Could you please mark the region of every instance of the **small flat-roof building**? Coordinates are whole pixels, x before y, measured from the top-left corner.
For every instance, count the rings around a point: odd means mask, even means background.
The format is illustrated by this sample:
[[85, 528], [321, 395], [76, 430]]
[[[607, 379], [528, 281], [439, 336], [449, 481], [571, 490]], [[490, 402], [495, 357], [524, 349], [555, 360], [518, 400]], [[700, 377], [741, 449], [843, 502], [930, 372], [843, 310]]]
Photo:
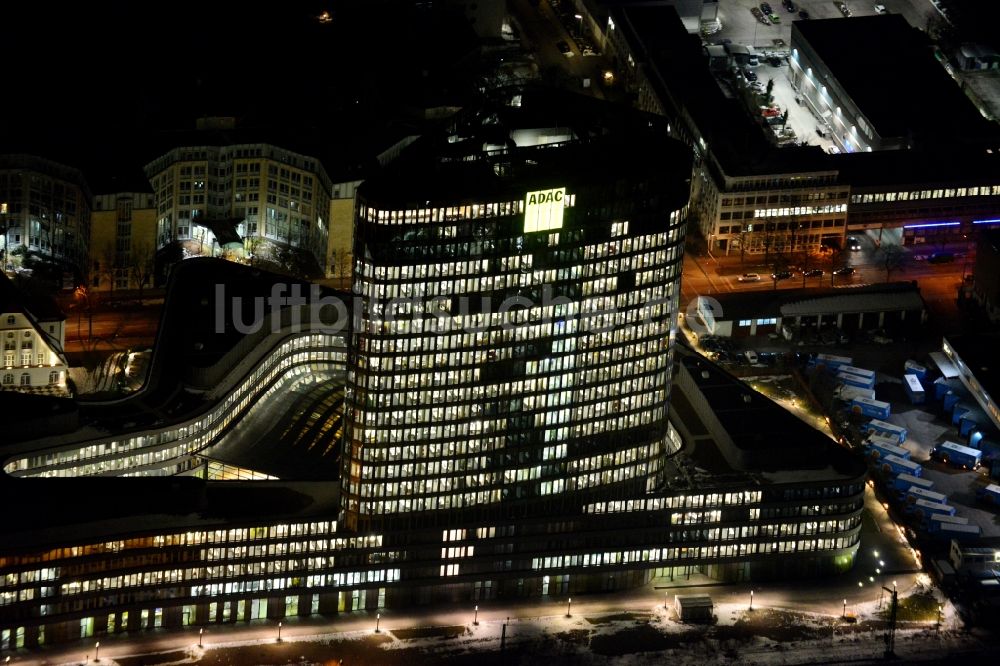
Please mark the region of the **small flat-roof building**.
[[923, 322], [926, 317], [926, 309], [918, 287], [912, 281], [862, 286], [833, 292], [822, 289], [811, 289], [722, 294], [699, 298], [699, 313], [689, 325], [699, 326], [708, 333], [725, 337], [743, 337], [788, 331], [785, 337], [835, 327], [847, 333], [878, 328], [893, 330], [908, 322]]
[[976, 135], [986, 122], [935, 57], [931, 41], [922, 31], [911, 26], [901, 13], [863, 17], [797, 21], [792, 24], [790, 73], [793, 83], [810, 106], [833, 127], [835, 140], [845, 152], [907, 149], [926, 142], [938, 143]]
[[713, 616], [714, 606], [712, 599], [709, 595], [675, 595], [674, 608], [680, 622], [710, 622]]
[[996, 363], [998, 359], [997, 348], [1000, 343], [1000, 337], [983, 335], [947, 336], [942, 343], [942, 350], [955, 367], [962, 382], [985, 412], [995, 428], [1000, 428], [1000, 409], [996, 400], [1000, 393], [1000, 370]]

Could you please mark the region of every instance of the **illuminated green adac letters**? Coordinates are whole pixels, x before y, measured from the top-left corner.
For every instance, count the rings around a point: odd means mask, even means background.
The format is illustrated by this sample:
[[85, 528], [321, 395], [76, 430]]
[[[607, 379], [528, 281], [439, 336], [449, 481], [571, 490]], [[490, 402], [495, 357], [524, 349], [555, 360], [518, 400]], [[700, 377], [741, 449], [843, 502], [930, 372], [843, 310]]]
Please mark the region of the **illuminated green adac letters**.
[[556, 188], [526, 193], [525, 204], [524, 233], [562, 228], [565, 203], [565, 188]]

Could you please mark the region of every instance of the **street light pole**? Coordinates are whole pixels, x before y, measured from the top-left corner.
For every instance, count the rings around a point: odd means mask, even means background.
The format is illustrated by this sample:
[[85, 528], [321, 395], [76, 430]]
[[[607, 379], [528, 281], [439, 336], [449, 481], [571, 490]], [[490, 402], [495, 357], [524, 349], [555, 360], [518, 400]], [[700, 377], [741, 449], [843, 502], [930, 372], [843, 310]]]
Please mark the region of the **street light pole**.
[[380, 634], [380, 613], [377, 613], [376, 624], [375, 632]]
[[845, 620], [846, 618], [846, 611], [847, 601], [845, 597], [843, 600], [843, 611], [842, 616]]
[[203, 635], [204, 629], [200, 627], [199, 632], [199, 648], [203, 648]]
[[100, 643], [99, 640], [96, 644], [95, 649], [95, 662], [99, 662], [99, 653]]
[[566, 616], [567, 618], [571, 617], [571, 605], [572, 601], [571, 596], [569, 599], [568, 597], [567, 611]]
[[281, 642], [282, 641], [281, 636], [282, 622], [279, 621], [278, 625], [277, 642]]
[[476, 605], [475, 608], [474, 625], [478, 627], [478, 605]]
[[752, 611], [753, 609], [753, 602], [754, 592], [752, 589], [750, 592], [750, 597], [749, 610]]

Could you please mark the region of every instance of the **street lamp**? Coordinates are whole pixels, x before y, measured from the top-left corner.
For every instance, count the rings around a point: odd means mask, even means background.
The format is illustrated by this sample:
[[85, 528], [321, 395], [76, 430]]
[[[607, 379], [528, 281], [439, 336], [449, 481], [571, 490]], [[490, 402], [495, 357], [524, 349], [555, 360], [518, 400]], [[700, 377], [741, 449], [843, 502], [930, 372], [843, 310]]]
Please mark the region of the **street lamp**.
[[666, 610], [668, 609], [668, 605], [669, 591], [665, 591], [664, 609]]
[[843, 611], [842, 616], [845, 620], [846, 618], [846, 611], [847, 601], [845, 597], [843, 600]]
[[583, 18], [581, 14], [575, 14], [575, 17], [578, 21], [578, 27], [577, 36], [578, 38], [582, 36], [582, 18]]
[[752, 611], [753, 609], [753, 603], [754, 591], [750, 589], [750, 597], [749, 610]]
[[100, 643], [99, 640], [96, 644], [95, 649], [95, 662], [99, 661], [99, 653]]
[[203, 647], [203, 635], [204, 629], [200, 627], [199, 632], [199, 648]]
[[567, 607], [567, 611], [566, 616], [567, 618], [571, 617], [571, 605], [572, 601], [571, 596], [569, 599], [568, 597]]
[[282, 641], [281, 636], [282, 622], [279, 621], [278, 626], [277, 638], [277, 642], [281, 642]]
[[474, 625], [478, 627], [478, 605], [476, 605], [475, 608]]
[[375, 633], [380, 633], [380, 613], [378, 613], [377, 612]]

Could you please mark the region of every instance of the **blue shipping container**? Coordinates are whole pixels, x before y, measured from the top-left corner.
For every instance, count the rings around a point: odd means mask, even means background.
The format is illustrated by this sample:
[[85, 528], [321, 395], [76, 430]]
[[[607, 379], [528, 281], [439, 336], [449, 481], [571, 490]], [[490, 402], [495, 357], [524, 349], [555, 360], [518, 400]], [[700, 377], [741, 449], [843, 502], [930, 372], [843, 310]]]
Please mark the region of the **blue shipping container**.
[[878, 419], [872, 419], [867, 423], [862, 425], [860, 429], [865, 433], [875, 432], [887, 436], [896, 438], [900, 444], [905, 442], [908, 434], [906, 428]]
[[926, 378], [927, 372], [927, 368], [913, 361], [907, 360], [904, 365], [904, 374], [914, 374], [922, 381]]
[[982, 452], [976, 449], [960, 445], [953, 442], [947, 441], [931, 449], [931, 457], [956, 466], [968, 469], [974, 469], [978, 468], [981, 462]]
[[920, 381], [916, 375], [908, 374], [903, 376], [903, 387], [912, 404], [922, 404], [925, 402], [926, 394]]
[[902, 473], [893, 478], [893, 488], [904, 495], [912, 488], [917, 487], [927, 490], [933, 489], [934, 483], [931, 479], [922, 478], [906, 473]]
[[891, 474], [901, 474], [905, 473], [918, 477], [922, 477], [922, 466], [912, 461], [903, 459], [894, 455], [889, 455], [881, 458], [881, 469], [884, 473]]
[[873, 390], [875, 384], [874, 377], [868, 377], [841, 371], [836, 374], [837, 380], [843, 384], [854, 387]]
[[890, 404], [886, 402], [864, 398], [856, 398], [851, 401], [851, 412], [878, 419], [885, 419], [889, 417], [890, 413]]

